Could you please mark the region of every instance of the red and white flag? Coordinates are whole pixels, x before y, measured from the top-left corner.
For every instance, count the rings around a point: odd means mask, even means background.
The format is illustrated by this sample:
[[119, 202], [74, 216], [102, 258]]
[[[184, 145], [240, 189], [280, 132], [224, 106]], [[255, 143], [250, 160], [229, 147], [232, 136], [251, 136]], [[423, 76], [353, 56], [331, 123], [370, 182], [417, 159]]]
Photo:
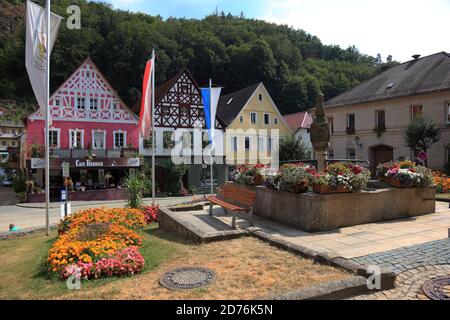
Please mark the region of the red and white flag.
[[144, 75], [143, 84], [141, 106], [139, 122], [139, 128], [141, 135], [145, 139], [149, 139], [152, 127], [152, 118], [151, 120], [153, 104], [152, 103], [152, 91], [155, 89], [152, 87], [153, 83], [152, 79], [153, 75], [154, 61], [154, 57], [147, 62]]

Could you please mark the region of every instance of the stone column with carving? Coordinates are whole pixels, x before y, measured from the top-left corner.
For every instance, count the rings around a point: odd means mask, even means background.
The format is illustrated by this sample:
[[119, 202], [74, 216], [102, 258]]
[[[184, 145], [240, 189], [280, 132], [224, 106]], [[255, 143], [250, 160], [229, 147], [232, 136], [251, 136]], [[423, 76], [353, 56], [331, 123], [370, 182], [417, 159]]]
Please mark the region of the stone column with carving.
[[315, 151], [315, 158], [317, 161], [317, 168], [318, 172], [322, 172], [326, 169], [327, 151], [329, 146], [330, 140], [330, 129], [328, 121], [327, 123], [324, 107], [324, 97], [322, 93], [319, 93], [316, 99], [315, 112], [315, 116], [310, 128], [310, 133], [311, 141]]

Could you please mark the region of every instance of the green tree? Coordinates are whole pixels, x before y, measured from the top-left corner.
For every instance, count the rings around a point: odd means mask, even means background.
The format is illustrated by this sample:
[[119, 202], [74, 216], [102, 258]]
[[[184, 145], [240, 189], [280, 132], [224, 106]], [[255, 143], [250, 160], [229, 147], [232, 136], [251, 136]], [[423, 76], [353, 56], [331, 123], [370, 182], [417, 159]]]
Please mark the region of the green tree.
[[304, 160], [310, 159], [311, 155], [310, 151], [308, 149], [303, 142], [298, 139], [295, 134], [290, 135], [284, 138], [280, 141], [279, 152], [279, 158], [280, 162]]
[[[420, 117], [414, 121], [410, 124], [406, 130], [404, 139], [407, 146], [416, 152], [423, 151], [426, 153], [431, 146], [435, 143], [441, 140], [441, 130], [433, 120], [421, 117]], [[425, 164], [428, 168], [428, 160], [426, 160]]]

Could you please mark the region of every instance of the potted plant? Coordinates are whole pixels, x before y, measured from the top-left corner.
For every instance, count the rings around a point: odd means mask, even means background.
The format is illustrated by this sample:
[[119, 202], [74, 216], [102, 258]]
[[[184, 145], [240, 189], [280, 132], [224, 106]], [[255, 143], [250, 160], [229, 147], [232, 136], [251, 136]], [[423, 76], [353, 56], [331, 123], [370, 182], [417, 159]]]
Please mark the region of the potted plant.
[[279, 173], [275, 179], [278, 190], [296, 193], [303, 193], [307, 192], [309, 187], [311, 184], [316, 171], [314, 166], [306, 165], [302, 163], [298, 164], [285, 164], [280, 168]]
[[342, 162], [329, 165], [325, 173], [326, 174], [319, 175], [314, 178], [313, 187], [314, 192], [322, 194], [333, 193], [356, 192], [360, 191], [366, 188], [369, 180], [370, 180], [370, 172], [361, 166], [351, 163], [346, 163]]
[[257, 186], [264, 183], [264, 177], [262, 174], [262, 169], [266, 167], [266, 165], [260, 164], [250, 165], [252, 164], [246, 164], [237, 168], [237, 172], [235, 176], [235, 182], [238, 184], [253, 186]]

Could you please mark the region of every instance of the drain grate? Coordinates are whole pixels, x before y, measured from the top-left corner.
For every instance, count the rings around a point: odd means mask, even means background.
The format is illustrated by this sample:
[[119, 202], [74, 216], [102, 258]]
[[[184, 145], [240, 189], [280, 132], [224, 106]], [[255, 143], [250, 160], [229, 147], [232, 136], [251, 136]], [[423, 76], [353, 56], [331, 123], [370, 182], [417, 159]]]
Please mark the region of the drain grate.
[[178, 290], [186, 290], [193, 289], [205, 286], [215, 281], [215, 275], [214, 271], [206, 268], [200, 267], [180, 267], [172, 270], [164, 274], [160, 279], [160, 284], [165, 287], [169, 289]]
[[429, 298], [433, 300], [450, 300], [450, 276], [445, 276], [441, 277], [438, 277], [430, 280], [425, 283], [422, 288], [425, 295]]

